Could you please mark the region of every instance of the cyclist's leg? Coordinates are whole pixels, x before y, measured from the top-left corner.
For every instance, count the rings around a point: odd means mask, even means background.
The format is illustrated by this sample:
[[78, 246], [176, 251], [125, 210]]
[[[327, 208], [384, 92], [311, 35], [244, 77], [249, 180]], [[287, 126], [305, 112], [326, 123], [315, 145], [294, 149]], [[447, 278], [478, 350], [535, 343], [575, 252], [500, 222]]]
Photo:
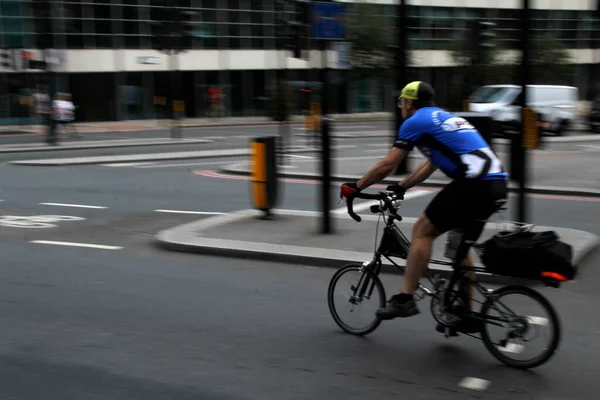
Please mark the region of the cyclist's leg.
[[457, 211], [462, 207], [460, 201], [460, 183], [452, 182], [444, 187], [434, 198], [428, 206], [424, 213], [414, 225], [410, 250], [407, 258], [404, 276], [400, 293], [391, 297], [386, 306], [378, 309], [377, 316], [382, 319], [390, 319], [398, 317], [405, 317], [416, 315], [418, 311], [413, 295], [431, 257], [432, 243], [438, 236], [446, 232], [458, 223], [454, 216], [461, 214]]

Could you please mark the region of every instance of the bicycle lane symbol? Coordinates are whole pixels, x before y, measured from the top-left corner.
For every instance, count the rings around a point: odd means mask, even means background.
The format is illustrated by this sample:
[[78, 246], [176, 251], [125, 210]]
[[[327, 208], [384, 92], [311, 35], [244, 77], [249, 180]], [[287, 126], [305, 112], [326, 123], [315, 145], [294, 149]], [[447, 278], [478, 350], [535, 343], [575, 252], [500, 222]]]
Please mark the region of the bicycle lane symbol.
[[57, 227], [56, 223], [61, 222], [80, 221], [86, 218], [74, 216], [50, 215], [24, 216], [2, 215], [0, 218], [0, 226], [16, 228], [25, 228], [40, 229]]

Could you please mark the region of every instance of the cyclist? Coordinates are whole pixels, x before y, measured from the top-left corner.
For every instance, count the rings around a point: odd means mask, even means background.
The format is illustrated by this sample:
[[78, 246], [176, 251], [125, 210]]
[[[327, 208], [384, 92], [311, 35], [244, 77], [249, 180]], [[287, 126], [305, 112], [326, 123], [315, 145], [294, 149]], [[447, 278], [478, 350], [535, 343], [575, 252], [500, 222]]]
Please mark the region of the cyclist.
[[[486, 220], [506, 201], [508, 175], [504, 170], [500, 161], [474, 126], [464, 119], [435, 106], [433, 88], [426, 82], [415, 80], [404, 87], [397, 101], [404, 120], [393, 146], [386, 157], [377, 163], [359, 181], [343, 183], [339, 196], [347, 198], [382, 180], [390, 174], [416, 145], [428, 160], [397, 184], [388, 186], [388, 190], [392, 190], [402, 196], [409, 189], [423, 182], [438, 169], [452, 180], [434, 198], [414, 225], [411, 246], [407, 259], [404, 278], [400, 292], [389, 299], [386, 306], [378, 309], [376, 313], [379, 318], [387, 320], [399, 317], [410, 317], [419, 313], [413, 295], [431, 256], [432, 242], [439, 236], [454, 229], [465, 229], [465, 239], [474, 242], [481, 235]], [[477, 320], [465, 320], [455, 327], [457, 332], [474, 333], [481, 329]], [[465, 265], [473, 265], [470, 256], [465, 255]], [[438, 325], [437, 330], [443, 332], [444, 326]]]

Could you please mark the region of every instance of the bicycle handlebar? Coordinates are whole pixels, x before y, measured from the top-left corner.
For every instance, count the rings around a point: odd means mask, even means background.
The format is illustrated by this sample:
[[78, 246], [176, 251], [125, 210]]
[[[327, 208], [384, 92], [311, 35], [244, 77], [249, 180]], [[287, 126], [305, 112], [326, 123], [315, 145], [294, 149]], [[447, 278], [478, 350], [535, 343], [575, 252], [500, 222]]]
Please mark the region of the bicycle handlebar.
[[370, 200], [377, 200], [384, 201], [386, 208], [390, 209], [393, 214], [395, 214], [395, 208], [392, 202], [393, 201], [392, 196], [396, 196], [397, 194], [393, 192], [379, 192], [378, 194], [358, 193], [352, 196], [348, 197], [347, 202], [347, 207], [348, 213], [356, 222], [361, 222], [362, 218], [353, 211], [353, 202], [355, 198], [365, 199]]

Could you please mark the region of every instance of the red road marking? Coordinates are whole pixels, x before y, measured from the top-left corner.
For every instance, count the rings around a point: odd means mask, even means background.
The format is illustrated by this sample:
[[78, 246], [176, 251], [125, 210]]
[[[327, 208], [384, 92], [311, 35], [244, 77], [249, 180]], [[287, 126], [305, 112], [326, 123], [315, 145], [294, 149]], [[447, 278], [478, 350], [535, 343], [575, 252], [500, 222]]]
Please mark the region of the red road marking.
[[[565, 195], [537, 194], [528, 194], [528, 197], [532, 198], [554, 200], [579, 201], [590, 202], [600, 202], [600, 198], [596, 197], [573, 196]], [[200, 176], [221, 179], [244, 180], [250, 180], [248, 176], [224, 174], [211, 170], [194, 170], [193, 173]], [[280, 181], [287, 183], [306, 184], [310, 184], [314, 185], [322, 183], [319, 180], [303, 179], [281, 178]], [[434, 192], [439, 192], [442, 188], [424, 187], [415, 187], [412, 189], [424, 190]], [[381, 189], [387, 187], [387, 185], [374, 185], [370, 188]], [[332, 181], [332, 186], [341, 184], [343, 181]], [[518, 197], [518, 194], [514, 193], [509, 193], [509, 197]]]

